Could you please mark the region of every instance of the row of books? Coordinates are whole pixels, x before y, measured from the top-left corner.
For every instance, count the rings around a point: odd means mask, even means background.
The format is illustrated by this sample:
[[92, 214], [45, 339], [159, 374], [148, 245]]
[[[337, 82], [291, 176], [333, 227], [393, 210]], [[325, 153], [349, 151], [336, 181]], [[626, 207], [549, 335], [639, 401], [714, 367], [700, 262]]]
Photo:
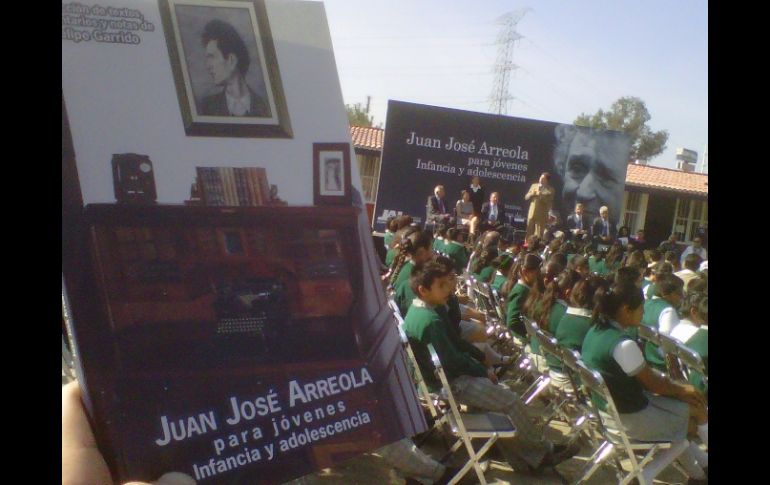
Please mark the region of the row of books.
[[258, 167], [196, 167], [198, 185], [203, 204], [209, 206], [253, 206], [270, 205], [270, 190], [265, 169]]

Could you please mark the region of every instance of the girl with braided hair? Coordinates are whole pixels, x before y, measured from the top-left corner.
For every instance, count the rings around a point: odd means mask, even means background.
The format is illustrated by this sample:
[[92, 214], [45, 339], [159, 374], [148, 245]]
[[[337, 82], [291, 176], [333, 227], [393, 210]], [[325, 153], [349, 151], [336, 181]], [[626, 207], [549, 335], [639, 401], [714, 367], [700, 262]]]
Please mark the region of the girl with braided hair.
[[498, 250], [496, 246], [482, 249], [482, 250], [478, 257], [474, 262], [471, 268], [471, 271], [477, 279], [477, 280], [485, 283], [489, 283], [492, 281], [496, 268], [492, 264], [493, 260], [498, 257]]
[[393, 262], [392, 271], [390, 282], [395, 291], [394, 299], [398, 305], [401, 315], [405, 318], [407, 311], [416, 295], [412, 290], [409, 282], [412, 271], [416, 264], [426, 262], [433, 257], [432, 248], [433, 240], [431, 234], [415, 226], [411, 226], [398, 234], [394, 240], [399, 239], [399, 251]]

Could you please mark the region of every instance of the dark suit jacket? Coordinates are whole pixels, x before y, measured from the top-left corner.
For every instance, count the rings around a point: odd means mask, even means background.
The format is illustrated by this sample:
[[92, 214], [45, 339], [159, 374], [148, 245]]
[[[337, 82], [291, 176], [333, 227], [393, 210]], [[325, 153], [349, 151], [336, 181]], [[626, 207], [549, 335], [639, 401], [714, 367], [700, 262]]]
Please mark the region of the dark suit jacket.
[[434, 194], [428, 198], [428, 215], [429, 221], [439, 221], [448, 219], [448, 217], [440, 217], [443, 215], [450, 216], [449, 209], [446, 199], [443, 200], [444, 206], [444, 211], [442, 211], [438, 199]]
[[[567, 239], [572, 239], [574, 236], [572, 229], [578, 229], [578, 216], [573, 211], [567, 218], [565, 222], [566, 235]], [[584, 214], [581, 216], [582, 222], [582, 229], [588, 234], [592, 229], [591, 224], [584, 212]]]
[[[603, 222], [601, 217], [597, 217], [594, 221], [592, 226], [591, 235], [594, 239], [601, 237], [603, 230]], [[609, 228], [609, 235], [611, 239], [615, 239], [617, 235], [617, 227], [612, 221], [608, 221]]]
[[[211, 116], [234, 116], [229, 113], [225, 92], [223, 89], [221, 92], [205, 97], [201, 104], [201, 114]], [[251, 97], [251, 105], [249, 111], [243, 116], [262, 117], [270, 117], [270, 112], [269, 108], [263, 99], [252, 90], [251, 87], [248, 87]]]
[[[505, 212], [505, 208], [502, 204], [498, 203], [497, 206], [497, 220], [496, 225], [504, 224], [508, 222]], [[481, 222], [489, 224], [490, 202], [486, 202], [482, 205], [481, 214]]]

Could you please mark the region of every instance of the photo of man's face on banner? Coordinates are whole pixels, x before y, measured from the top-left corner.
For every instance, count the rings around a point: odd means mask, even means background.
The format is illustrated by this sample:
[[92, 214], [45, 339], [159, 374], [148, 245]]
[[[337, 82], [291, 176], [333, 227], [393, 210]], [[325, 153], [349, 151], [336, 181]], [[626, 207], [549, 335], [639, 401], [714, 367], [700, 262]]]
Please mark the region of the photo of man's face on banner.
[[561, 183], [561, 196], [562, 214], [568, 214], [574, 211], [575, 205], [579, 203], [583, 204], [583, 210], [590, 222], [599, 216], [599, 207], [607, 206], [609, 210], [609, 219], [617, 224], [620, 217], [631, 138], [619, 132], [593, 130], [586, 128], [569, 125], [557, 125], [555, 129], [556, 141], [553, 172], [558, 175]]

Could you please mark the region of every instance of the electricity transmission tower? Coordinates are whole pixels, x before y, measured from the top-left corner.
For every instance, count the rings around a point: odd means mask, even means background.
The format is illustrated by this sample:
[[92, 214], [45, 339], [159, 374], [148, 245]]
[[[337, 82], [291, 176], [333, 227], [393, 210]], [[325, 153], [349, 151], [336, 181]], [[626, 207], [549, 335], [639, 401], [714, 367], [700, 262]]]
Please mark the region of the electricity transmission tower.
[[526, 7], [505, 14], [497, 18], [495, 23], [502, 26], [497, 39], [498, 50], [496, 62], [493, 71], [495, 75], [489, 108], [490, 112], [501, 114], [507, 114], [509, 101], [515, 98], [509, 94], [510, 72], [518, 67], [513, 62], [514, 43], [524, 37], [515, 30], [518, 23], [531, 8]]

